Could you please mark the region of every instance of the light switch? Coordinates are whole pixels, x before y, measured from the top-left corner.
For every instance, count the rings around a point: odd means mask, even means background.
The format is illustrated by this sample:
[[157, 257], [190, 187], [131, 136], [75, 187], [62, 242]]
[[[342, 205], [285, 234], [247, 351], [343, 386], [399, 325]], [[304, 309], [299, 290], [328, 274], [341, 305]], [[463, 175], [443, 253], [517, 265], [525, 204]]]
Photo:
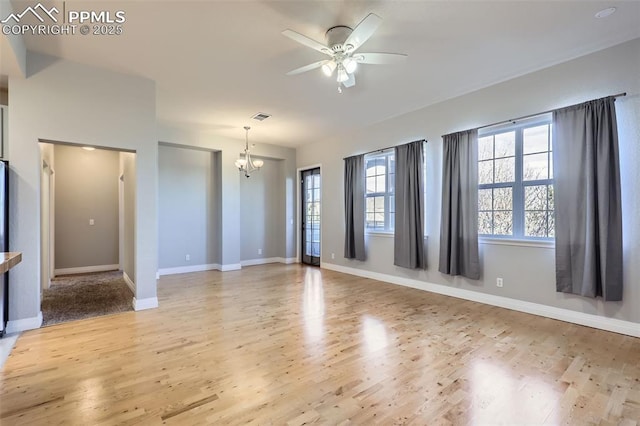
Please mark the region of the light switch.
[[91, 226], [95, 225], [95, 223], [94, 219], [89, 219], [89, 225]]

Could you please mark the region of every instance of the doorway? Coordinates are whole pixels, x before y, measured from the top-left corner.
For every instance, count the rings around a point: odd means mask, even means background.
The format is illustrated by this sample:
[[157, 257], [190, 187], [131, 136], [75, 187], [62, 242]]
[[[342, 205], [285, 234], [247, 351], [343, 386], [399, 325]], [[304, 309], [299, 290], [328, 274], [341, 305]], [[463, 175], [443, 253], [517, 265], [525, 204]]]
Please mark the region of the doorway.
[[135, 161], [135, 153], [113, 149], [50, 141], [40, 141], [41, 161], [41, 308], [44, 326], [75, 320], [131, 310], [135, 292], [135, 285], [128, 276], [135, 277], [133, 266], [135, 182]]
[[321, 182], [320, 167], [301, 171], [301, 192], [302, 196], [301, 211], [301, 244], [302, 254], [301, 259], [302, 263], [309, 265], [316, 266], [320, 266], [320, 248], [321, 220], [320, 214], [321, 208]]

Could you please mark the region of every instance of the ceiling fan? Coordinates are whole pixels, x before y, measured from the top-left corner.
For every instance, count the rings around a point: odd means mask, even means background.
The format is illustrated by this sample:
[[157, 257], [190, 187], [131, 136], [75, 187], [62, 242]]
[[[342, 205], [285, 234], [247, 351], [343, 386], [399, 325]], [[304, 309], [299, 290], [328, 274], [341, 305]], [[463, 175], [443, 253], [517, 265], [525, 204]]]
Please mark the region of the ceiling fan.
[[338, 92], [342, 92], [341, 85], [347, 88], [355, 85], [355, 71], [358, 64], [390, 64], [397, 63], [405, 59], [408, 55], [395, 53], [362, 53], [356, 52], [373, 34], [382, 22], [382, 18], [374, 13], [370, 13], [353, 29], [347, 26], [340, 25], [329, 28], [325, 33], [326, 45], [309, 38], [299, 33], [289, 29], [282, 32], [283, 35], [297, 42], [331, 57], [290, 71], [286, 75], [293, 75], [303, 73], [320, 67], [324, 74], [330, 78], [337, 69]]

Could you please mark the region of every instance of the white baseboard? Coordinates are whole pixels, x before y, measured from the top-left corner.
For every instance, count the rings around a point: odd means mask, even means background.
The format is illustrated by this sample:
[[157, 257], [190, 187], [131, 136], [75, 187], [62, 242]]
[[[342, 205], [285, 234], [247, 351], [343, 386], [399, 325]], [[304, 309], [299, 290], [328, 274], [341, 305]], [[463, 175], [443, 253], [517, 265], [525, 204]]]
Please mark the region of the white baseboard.
[[280, 262], [282, 258], [274, 257], [270, 258], [262, 258], [246, 260], [241, 261], [240, 263], [242, 267], [259, 265], [273, 263], [278, 263]]
[[168, 268], [162, 268], [157, 271], [157, 280], [160, 276], [169, 275], [214, 270], [218, 270], [223, 272], [230, 271], [239, 270], [243, 267], [273, 263], [281, 263], [290, 264], [299, 262], [296, 258], [270, 257], [272, 258], [267, 258], [244, 260], [239, 263], [222, 265], [220, 264], [211, 264], [193, 265]]
[[614, 332], [635, 337], [640, 337], [640, 324], [628, 321], [591, 314], [524, 301], [452, 287], [417, 280], [348, 267], [327, 263], [321, 263], [321, 268], [404, 286], [435, 293], [467, 300], [527, 313], [603, 330]]
[[241, 265], [244, 267], [246, 266], [250, 266], [266, 264], [275, 263], [292, 264], [298, 262], [297, 258], [270, 257], [272, 258], [265, 258], [245, 260], [241, 261]]
[[235, 263], [237, 264], [232, 264], [220, 265], [220, 266], [219, 270], [223, 272], [230, 271], [239, 270], [242, 268], [242, 264], [240, 263]]
[[157, 297], [141, 299], [136, 299], [136, 297], [134, 297], [132, 301], [132, 304], [135, 311], [137, 311], [156, 308], [159, 306]]
[[136, 294], [136, 288], [135, 283], [131, 279], [126, 272], [123, 271], [123, 278], [125, 282], [129, 287], [134, 295]]
[[37, 329], [41, 327], [43, 320], [42, 311], [40, 311], [36, 317], [25, 318], [16, 320], [9, 320], [7, 324], [6, 331], [7, 334], [16, 333], [28, 330]]
[[167, 275], [180, 274], [185, 273], [198, 272], [210, 270], [221, 270], [221, 265], [217, 264], [204, 264], [200, 265], [193, 265], [177, 267], [167, 268], [162, 268], [157, 271], [159, 276]]
[[119, 264], [114, 264], [112, 265], [99, 265], [83, 267], [66, 268], [58, 269], [54, 270], [54, 276], [62, 275], [83, 274], [85, 273], [102, 272], [119, 270]]

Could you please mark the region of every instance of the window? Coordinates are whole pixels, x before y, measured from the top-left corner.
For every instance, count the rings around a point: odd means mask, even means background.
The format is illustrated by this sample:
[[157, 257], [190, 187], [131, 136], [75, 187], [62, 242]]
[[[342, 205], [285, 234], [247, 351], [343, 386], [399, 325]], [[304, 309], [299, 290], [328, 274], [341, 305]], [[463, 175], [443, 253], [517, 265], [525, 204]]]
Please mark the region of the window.
[[372, 154], [365, 157], [366, 200], [365, 211], [366, 215], [365, 222], [365, 228], [369, 231], [375, 231], [390, 232], [394, 230], [395, 200], [394, 192], [395, 178], [395, 157], [393, 149], [380, 153]]
[[478, 204], [478, 222], [480, 235], [505, 238], [548, 239], [554, 236], [553, 174], [552, 163], [551, 118], [548, 114], [515, 125], [503, 126], [480, 133], [478, 143], [478, 177], [479, 181]]

